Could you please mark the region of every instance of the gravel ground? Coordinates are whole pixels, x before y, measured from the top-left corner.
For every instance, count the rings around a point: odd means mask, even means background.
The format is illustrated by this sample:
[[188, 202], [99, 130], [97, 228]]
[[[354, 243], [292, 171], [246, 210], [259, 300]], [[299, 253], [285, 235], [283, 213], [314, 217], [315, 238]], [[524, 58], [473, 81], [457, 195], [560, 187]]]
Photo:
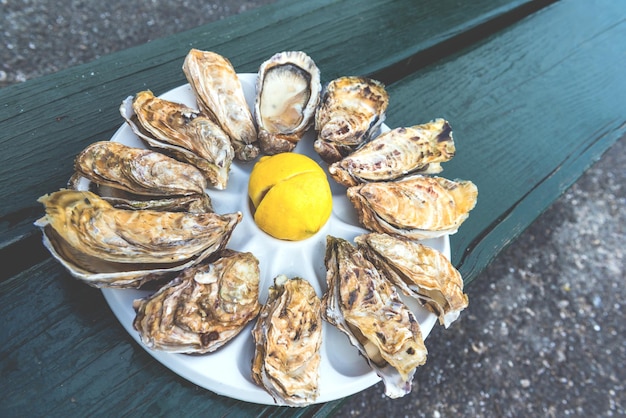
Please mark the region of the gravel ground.
[[[477, 417], [505, 417], [538, 416], [556, 417], [625, 416], [626, 349], [624, 316], [626, 295], [623, 244], [626, 240], [626, 140], [622, 139], [519, 238], [504, 251], [467, 289], [471, 305], [448, 330], [437, 326], [426, 340], [430, 359], [417, 373], [412, 394], [394, 401], [384, 398], [381, 384], [350, 397], [337, 416], [438, 417], [456, 416]], [[190, 1], [110, 2], [55, 0], [0, 1], [0, 87], [20, 82], [94, 59], [102, 55], [184, 30], [265, 4], [272, 1], [234, 1], [222, 2]]]

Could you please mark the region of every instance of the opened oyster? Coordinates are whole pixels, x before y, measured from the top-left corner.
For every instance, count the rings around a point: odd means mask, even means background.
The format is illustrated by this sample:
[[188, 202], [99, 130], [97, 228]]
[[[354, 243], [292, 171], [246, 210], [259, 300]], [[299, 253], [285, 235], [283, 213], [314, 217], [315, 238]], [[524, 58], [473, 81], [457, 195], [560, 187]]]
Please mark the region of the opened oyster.
[[329, 173], [338, 182], [346, 186], [353, 186], [363, 182], [381, 181], [392, 180], [413, 173], [437, 173], [442, 171], [440, 163], [450, 160], [454, 156], [455, 148], [451, 127], [448, 122], [442, 119], [438, 119], [428, 123], [404, 128], [397, 128], [380, 135], [357, 150], [329, 167]]
[[392, 398], [402, 397], [411, 391], [412, 381], [416, 368], [425, 363], [427, 354], [419, 325], [412, 311], [403, 303], [395, 289], [363, 255], [346, 240], [328, 236], [325, 259], [327, 274], [328, 289], [322, 300], [322, 314], [326, 320], [345, 333], [384, 382], [386, 395]]
[[64, 265], [73, 276], [95, 287], [138, 287], [147, 281], [163, 277], [199, 262], [225, 246], [234, 228], [241, 220], [241, 213], [219, 215], [212, 213], [161, 212], [144, 210], [136, 211], [117, 209], [94, 193], [87, 191], [62, 190], [40, 197], [38, 201], [45, 205], [46, 214], [34, 224], [43, 230], [43, 243], [56, 259]]
[[261, 307], [258, 300], [260, 276], [258, 261], [251, 253], [243, 253], [225, 249], [215, 261], [201, 263], [184, 270], [174, 279], [154, 293], [146, 298], [135, 300], [133, 306], [137, 313], [132, 326], [138, 331], [143, 344], [152, 349], [178, 353], [192, 353], [201, 354], [215, 351], [236, 336], [258, 313]]
[[151, 91], [146, 90], [124, 100], [119, 111], [135, 133], [152, 147], [158, 148], [171, 155], [175, 158], [193, 165], [201, 170], [210, 183], [217, 189], [225, 189], [228, 181], [228, 176], [234, 153], [228, 137], [217, 124], [196, 110], [181, 104], [155, 97]]
[[384, 120], [389, 98], [386, 89], [381, 82], [364, 77], [350, 76], [344, 76], [331, 81], [327, 86], [322, 96], [321, 102], [315, 116], [315, 128], [318, 132], [318, 136], [314, 144], [314, 149], [326, 162], [330, 163], [338, 161], [358, 148], [378, 134], [379, 128]]
[[357, 211], [361, 224], [371, 231], [386, 233], [416, 239], [431, 238], [455, 233], [475, 206], [478, 192], [476, 186], [470, 181], [459, 180], [453, 181], [444, 178], [416, 175], [394, 181], [366, 183], [348, 188], [347, 195]]
[[420, 243], [403, 238], [394, 237], [386, 234], [372, 233], [355, 237], [358, 247], [368, 260], [372, 261], [380, 271], [384, 271], [387, 278], [400, 288], [403, 293], [418, 300], [439, 318], [439, 322], [447, 328], [454, 321], [459, 317], [460, 312], [468, 306], [468, 297], [463, 292], [463, 281], [461, 275], [441, 252]]
[[321, 91], [320, 72], [312, 59], [302, 51], [288, 51], [275, 54], [269, 59], [261, 64], [258, 73], [255, 106], [255, 118], [258, 126], [261, 151], [267, 154], [273, 154], [292, 151], [305, 132], [313, 122]]
[[255, 352], [252, 368], [252, 377], [257, 384], [265, 388], [278, 405], [305, 406], [315, 401], [319, 394], [318, 383], [319, 379], [320, 349], [322, 338], [321, 302], [311, 284], [302, 278], [289, 279], [283, 275], [274, 278], [274, 284], [269, 290], [268, 300], [262, 309], [252, 333], [255, 343]]
[[260, 151], [257, 145], [257, 131], [250, 111], [246, 101], [241, 83], [232, 65], [228, 59], [214, 52], [191, 49], [185, 58], [182, 69], [197, 99], [200, 109], [212, 118], [230, 138], [237, 159], [246, 161], [254, 159]]

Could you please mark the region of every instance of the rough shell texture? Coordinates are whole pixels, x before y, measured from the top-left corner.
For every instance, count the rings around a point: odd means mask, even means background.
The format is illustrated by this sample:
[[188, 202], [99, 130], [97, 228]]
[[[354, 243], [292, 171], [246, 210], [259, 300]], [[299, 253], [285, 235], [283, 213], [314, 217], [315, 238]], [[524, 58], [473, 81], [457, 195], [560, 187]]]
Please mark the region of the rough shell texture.
[[392, 398], [402, 397], [411, 391], [412, 379], [417, 367], [425, 363], [427, 354], [419, 325], [413, 313], [401, 300], [395, 289], [357, 249], [346, 240], [328, 236], [325, 259], [327, 274], [328, 289], [322, 300], [322, 313], [325, 319], [347, 335], [351, 343], [358, 348], [360, 352], [384, 382], [386, 395]]
[[170, 212], [209, 213], [214, 211], [210, 197], [205, 193], [200, 195], [180, 196], [168, 197], [164, 197], [157, 199], [148, 199], [140, 200], [127, 197], [120, 197], [113, 195], [105, 195], [101, 197], [118, 209], [139, 210], [150, 210]]
[[440, 163], [450, 160], [455, 155], [455, 146], [451, 128], [448, 122], [442, 119], [438, 119], [428, 123], [404, 128], [397, 128], [380, 135], [357, 150], [329, 167], [329, 173], [338, 182], [346, 186], [353, 186], [362, 182], [382, 181], [391, 180], [413, 173], [425, 173], [434, 174], [442, 171]]
[[315, 117], [315, 128], [319, 134], [314, 144], [314, 149], [326, 162], [331, 163], [339, 160], [359, 147], [378, 134], [379, 128], [384, 120], [389, 99], [387, 91], [381, 82], [364, 77], [346, 76], [332, 80], [327, 86], [324, 92]]
[[110, 186], [114, 188], [141, 195], [159, 196], [204, 194], [204, 190], [207, 186], [206, 180], [202, 173], [194, 166], [181, 162], [156, 151], [131, 147], [113, 141], [99, 141], [91, 144], [78, 154], [74, 161], [74, 169], [84, 177], [97, 184]]
[[453, 181], [444, 178], [417, 175], [394, 181], [366, 183], [348, 188], [347, 195], [357, 211], [361, 224], [371, 231], [384, 233], [416, 239], [430, 238], [455, 233], [474, 207], [477, 199], [477, 188], [472, 182], [463, 180]]
[[214, 52], [191, 49], [187, 55], [183, 64], [183, 71], [197, 99], [200, 109], [211, 117], [224, 131], [229, 136], [235, 151], [236, 158], [247, 161], [255, 158], [259, 152], [257, 141], [257, 132], [252, 115], [246, 101], [241, 83], [230, 61], [226, 58]]
[[123, 101], [120, 107], [120, 112], [135, 133], [152, 147], [158, 148], [178, 159], [193, 165], [202, 171], [211, 184], [218, 189], [226, 188], [230, 167], [234, 156], [234, 152], [228, 136], [217, 124], [196, 110], [181, 104], [156, 97], [149, 91], [142, 91], [133, 97], [129, 97]]
[[77, 190], [88, 190], [98, 195], [105, 200], [118, 209], [139, 210], [151, 210], [175, 212], [183, 212], [198, 213], [213, 212], [213, 208], [211, 200], [207, 193], [187, 195], [159, 196], [144, 196], [131, 193], [112, 187], [91, 182], [86, 186], [81, 183], [84, 178], [81, 173], [76, 173], [68, 180], [68, 189]]
[[44, 245], [49, 249], [53, 256], [63, 264], [73, 276], [95, 287], [138, 287], [146, 281], [162, 277], [190, 266], [206, 258], [226, 245], [234, 228], [241, 220], [241, 213], [219, 215], [212, 213], [193, 214], [184, 212], [163, 212], [147, 210], [132, 211], [115, 208], [95, 194], [87, 191], [62, 190], [41, 197], [39, 201], [45, 206], [46, 215], [34, 223], [43, 230]]
[[217, 259], [209, 263], [203, 262], [183, 271], [173, 280], [148, 297], [134, 302], [136, 313], [133, 325], [138, 332], [143, 343], [151, 349], [180, 353], [195, 353], [200, 354], [214, 351], [239, 334], [243, 327], [257, 316], [261, 306], [258, 300], [260, 275], [257, 259], [250, 253], [243, 253], [225, 249]]
[[313, 403], [317, 399], [319, 392], [318, 384], [319, 380], [320, 349], [322, 338], [321, 302], [311, 284], [302, 278], [289, 279], [282, 275], [275, 278], [274, 284], [269, 290], [268, 300], [262, 309], [252, 333], [255, 343], [255, 353], [252, 366], [252, 377], [257, 384], [265, 388], [278, 405], [303, 406]]
[[387, 234], [372, 233], [356, 237], [355, 241], [358, 247], [368, 260], [372, 261], [375, 266], [405, 294], [418, 300], [439, 318], [439, 322], [447, 328], [451, 323], [457, 319], [461, 311], [468, 306], [468, 297], [463, 292], [463, 281], [461, 275], [441, 252], [420, 243], [402, 238], [394, 237]]
[[313, 60], [306, 53], [299, 51], [286, 51], [274, 55], [259, 67], [257, 82], [257, 93], [255, 103], [255, 117], [259, 132], [259, 140], [261, 151], [267, 154], [273, 154], [292, 151], [305, 132], [313, 123], [315, 112], [319, 102], [321, 89], [320, 72]]

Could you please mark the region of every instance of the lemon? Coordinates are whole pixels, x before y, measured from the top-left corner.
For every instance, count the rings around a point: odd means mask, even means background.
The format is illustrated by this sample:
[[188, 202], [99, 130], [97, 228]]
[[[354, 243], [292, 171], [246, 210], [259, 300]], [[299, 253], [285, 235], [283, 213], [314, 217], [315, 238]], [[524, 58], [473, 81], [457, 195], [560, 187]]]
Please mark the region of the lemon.
[[326, 222], [330, 216], [332, 209], [332, 195], [326, 175], [322, 168], [313, 160], [302, 154], [287, 152], [269, 156], [264, 156], [254, 166], [249, 179], [248, 194], [255, 208], [254, 219], [256, 223], [263, 231], [276, 238], [284, 240], [302, 240], [315, 234]]

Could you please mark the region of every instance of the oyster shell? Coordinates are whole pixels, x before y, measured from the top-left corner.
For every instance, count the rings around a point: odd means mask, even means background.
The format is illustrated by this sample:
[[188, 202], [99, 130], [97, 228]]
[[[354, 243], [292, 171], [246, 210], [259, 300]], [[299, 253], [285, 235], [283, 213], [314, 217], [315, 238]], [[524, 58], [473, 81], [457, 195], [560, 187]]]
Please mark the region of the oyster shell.
[[315, 128], [318, 132], [318, 136], [314, 144], [315, 151], [328, 163], [338, 161], [358, 148], [377, 134], [380, 126], [384, 120], [389, 98], [385, 87], [381, 82], [364, 77], [352, 76], [345, 76], [333, 80], [328, 84], [324, 92], [315, 117]]
[[443, 119], [437, 119], [428, 123], [404, 128], [397, 128], [380, 135], [343, 159], [330, 165], [329, 170], [330, 175], [338, 182], [346, 186], [353, 186], [362, 182], [383, 181], [392, 180], [411, 173], [423, 173], [434, 174], [442, 171], [440, 163], [450, 160], [454, 156], [455, 148], [451, 127], [448, 122]]
[[[90, 182], [88, 190], [98, 195], [116, 208], [120, 209], [137, 210], [150, 210], [174, 212], [184, 212], [197, 213], [214, 212], [212, 202], [210, 198], [206, 193], [189, 195], [159, 196], [144, 196], [131, 193], [111, 187]], [[81, 174], [75, 173], [68, 182], [68, 189], [77, 190], [84, 190], [80, 183], [83, 178]]]
[[95, 287], [138, 287], [147, 281], [163, 277], [199, 262], [224, 247], [227, 243], [234, 228], [241, 221], [242, 213], [219, 215], [212, 213], [193, 214], [182, 212], [163, 212], [143, 210], [136, 211], [117, 209], [94, 193], [87, 191], [62, 190], [40, 197], [39, 201], [45, 206], [46, 214], [34, 224], [43, 230], [43, 242], [55, 258], [64, 265], [73, 276]]
[[419, 325], [413, 313], [402, 301], [392, 284], [352, 245], [346, 240], [329, 236], [327, 242], [325, 261], [327, 272], [328, 289], [322, 300], [322, 314], [325, 319], [347, 335], [352, 343], [367, 360], [369, 364], [384, 381], [386, 395], [392, 398], [402, 397], [411, 391], [412, 381], [416, 368], [425, 363], [427, 354]]
[[82, 176], [100, 185], [105, 185], [130, 192], [135, 194], [156, 196], [171, 195], [183, 195], [204, 194], [204, 190], [207, 186], [207, 182], [204, 176], [196, 167], [176, 160], [161, 153], [150, 150], [131, 147], [113, 141], [99, 141], [91, 144], [77, 155], [74, 162], [74, 168]]
[[136, 210], [150, 210], [172, 212], [178, 212], [201, 213], [213, 212], [212, 202], [207, 194], [198, 195], [167, 197], [156, 199], [141, 200], [109, 196], [103, 196], [103, 198], [115, 207], [119, 209]]
[[215, 261], [201, 263], [184, 270], [175, 278], [155, 293], [145, 298], [135, 300], [133, 306], [136, 312], [133, 326], [138, 332], [143, 343], [149, 348], [168, 352], [201, 354], [215, 351], [240, 333], [244, 326], [256, 317], [261, 307], [258, 300], [260, 276], [258, 261], [251, 253], [238, 252], [231, 250], [224, 250]]
[[274, 278], [274, 284], [269, 290], [268, 300], [262, 309], [252, 332], [255, 343], [255, 353], [252, 365], [252, 378], [259, 385], [265, 388], [278, 405], [303, 406], [310, 404], [316, 400], [319, 394], [318, 384], [319, 380], [320, 349], [322, 338], [321, 302], [315, 291], [308, 281], [301, 278], [288, 279], [284, 274]]
[[468, 297], [463, 292], [463, 281], [461, 275], [441, 252], [420, 243], [403, 238], [394, 237], [387, 234], [371, 233], [356, 237], [355, 241], [360, 251], [376, 266], [379, 271], [384, 271], [386, 277], [399, 287], [403, 293], [416, 299], [437, 316], [441, 324], [448, 328], [450, 324], [458, 318], [461, 311], [468, 306]]
[[155, 97], [151, 91], [146, 90], [129, 97], [123, 101], [120, 107], [120, 112], [135, 133], [152, 147], [158, 148], [171, 155], [175, 158], [193, 165], [201, 170], [210, 183], [217, 189], [225, 189], [228, 181], [228, 176], [234, 153], [230, 140], [224, 131], [214, 122], [197, 111], [182, 104]]
[[394, 181], [366, 183], [348, 188], [347, 195], [357, 211], [361, 224], [371, 231], [384, 233], [416, 239], [431, 238], [455, 233], [475, 206], [478, 192], [476, 186], [470, 181], [460, 180], [454, 181], [439, 177], [415, 175]]
[[246, 161], [254, 159], [260, 153], [257, 143], [257, 131], [250, 111], [246, 101], [241, 83], [232, 65], [228, 59], [214, 52], [191, 49], [185, 58], [182, 69], [196, 96], [200, 109], [211, 117], [223, 130], [229, 136], [237, 158]]
[[255, 119], [257, 123], [259, 143], [262, 151], [267, 154], [273, 154], [292, 151], [305, 132], [313, 122], [321, 91], [320, 72], [313, 60], [306, 53], [299, 51], [288, 51], [275, 54], [260, 65], [257, 80], [255, 107]]

